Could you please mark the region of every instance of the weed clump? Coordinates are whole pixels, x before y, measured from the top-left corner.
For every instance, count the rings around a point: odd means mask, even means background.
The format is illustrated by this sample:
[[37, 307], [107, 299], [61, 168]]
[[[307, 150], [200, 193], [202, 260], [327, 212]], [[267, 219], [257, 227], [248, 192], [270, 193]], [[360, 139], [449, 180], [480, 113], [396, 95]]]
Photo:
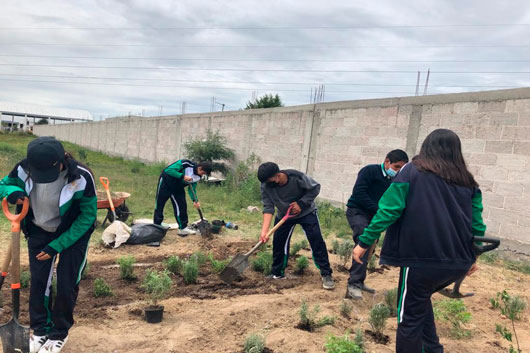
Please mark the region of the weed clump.
[[363, 348], [356, 341], [356, 339], [350, 339], [348, 331], [344, 336], [339, 336], [339, 337], [332, 335], [328, 336], [327, 341], [325, 345], [325, 349], [327, 353], [363, 353]]
[[308, 331], [312, 331], [317, 328], [328, 325], [333, 325], [335, 321], [335, 317], [325, 316], [318, 318], [317, 316], [320, 310], [319, 306], [315, 305], [312, 310], [309, 310], [307, 303], [303, 301], [300, 308], [299, 313], [300, 320], [297, 326], [297, 328]]
[[94, 284], [93, 293], [95, 297], [104, 297], [113, 296], [113, 293], [109, 285], [105, 282], [103, 278], [99, 278], [95, 279]]
[[471, 316], [462, 300], [446, 299], [434, 303], [434, 313], [435, 319], [450, 323], [451, 327], [450, 334], [453, 338], [460, 339], [468, 337], [471, 335], [471, 331], [463, 328], [462, 324], [469, 322], [471, 320]]
[[263, 335], [259, 334], [252, 334], [246, 338], [244, 345], [244, 352], [247, 353], [260, 353], [264, 352], [265, 346], [265, 338]]
[[119, 258], [116, 262], [119, 266], [120, 270], [120, 278], [124, 280], [136, 280], [137, 278], [135, 274], [134, 273], [134, 265], [136, 261], [135, 257], [131, 255], [127, 255], [129, 256], [124, 256]]

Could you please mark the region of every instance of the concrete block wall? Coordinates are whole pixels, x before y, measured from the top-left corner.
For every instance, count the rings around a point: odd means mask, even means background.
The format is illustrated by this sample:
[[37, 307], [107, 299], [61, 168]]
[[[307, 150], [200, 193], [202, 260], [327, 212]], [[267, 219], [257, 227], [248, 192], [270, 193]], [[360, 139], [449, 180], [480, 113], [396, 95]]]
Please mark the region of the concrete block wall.
[[484, 195], [484, 216], [490, 234], [530, 244], [530, 147], [530, 88], [469, 93], [338, 102], [249, 111], [225, 112], [149, 118], [119, 118], [98, 122], [35, 126], [36, 135], [49, 135], [112, 155], [149, 162], [158, 161], [169, 162], [185, 156], [184, 144], [191, 139], [204, 137], [208, 130], [218, 131], [227, 138], [229, 146], [235, 150], [237, 160], [244, 160], [253, 152], [264, 161], [275, 161], [283, 168], [293, 168], [306, 172], [322, 184], [321, 198], [337, 203], [345, 203], [349, 197], [359, 169], [370, 163], [381, 163], [389, 149], [403, 148], [412, 156], [418, 152], [426, 135], [439, 127], [452, 129], [460, 135], [467, 163], [480, 184]]

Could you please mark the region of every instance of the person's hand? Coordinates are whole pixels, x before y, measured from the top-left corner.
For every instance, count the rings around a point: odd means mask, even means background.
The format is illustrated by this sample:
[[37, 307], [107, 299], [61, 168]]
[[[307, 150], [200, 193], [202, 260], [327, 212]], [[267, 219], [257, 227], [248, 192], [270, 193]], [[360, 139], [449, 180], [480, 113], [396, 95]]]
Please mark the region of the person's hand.
[[301, 212], [301, 208], [298, 204], [297, 202], [292, 202], [291, 204], [290, 202], [290, 207], [292, 207], [290, 213], [293, 215], [297, 215]]
[[13, 192], [7, 196], [7, 201], [11, 204], [16, 204], [18, 205], [23, 204], [24, 200], [26, 197], [24, 192], [20, 191], [15, 191]]
[[201, 208], [200, 207], [200, 203], [197, 201], [193, 203], [194, 207], [197, 209]]
[[42, 251], [36, 256], [37, 260], [42, 261], [44, 261], [50, 259], [51, 257], [50, 255]]
[[478, 265], [475, 263], [473, 263], [473, 264], [469, 270], [468, 269], [467, 276], [469, 276], [471, 275], [479, 269]]
[[261, 232], [259, 240], [263, 243], [265, 243], [269, 240], [268, 231], [264, 230], [261, 231], [263, 232]]
[[352, 255], [354, 261], [360, 264], [362, 264], [363, 263], [361, 259], [364, 255], [368, 249], [365, 249], [358, 245], [354, 248]]
[[192, 181], [192, 177], [185, 175], [183, 178], [183, 180], [187, 182], [191, 182]]
[[22, 198], [17, 199], [16, 204], [19, 205], [23, 205], [24, 201], [25, 201], [26, 197], [22, 197]]

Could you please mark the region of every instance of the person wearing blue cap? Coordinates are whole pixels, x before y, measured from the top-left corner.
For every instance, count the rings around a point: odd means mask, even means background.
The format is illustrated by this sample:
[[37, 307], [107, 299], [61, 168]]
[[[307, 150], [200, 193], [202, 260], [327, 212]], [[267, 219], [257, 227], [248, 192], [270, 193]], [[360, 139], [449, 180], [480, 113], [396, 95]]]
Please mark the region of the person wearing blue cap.
[[[7, 198], [9, 203], [20, 205], [26, 197], [30, 199], [30, 210], [21, 225], [28, 242], [29, 262], [31, 277], [29, 305], [30, 327], [33, 332], [30, 338], [30, 353], [59, 353], [67, 342], [69, 330], [74, 323], [73, 313], [78, 294], [81, 275], [86, 265], [86, 258], [90, 237], [95, 228], [97, 209], [97, 199], [94, 179], [90, 170], [78, 162], [64, 149], [61, 143], [52, 137], [39, 137], [28, 144], [26, 158], [16, 164], [12, 171], [0, 181], [0, 198]], [[60, 253], [57, 265], [57, 297], [53, 300], [51, 286], [55, 262]]]

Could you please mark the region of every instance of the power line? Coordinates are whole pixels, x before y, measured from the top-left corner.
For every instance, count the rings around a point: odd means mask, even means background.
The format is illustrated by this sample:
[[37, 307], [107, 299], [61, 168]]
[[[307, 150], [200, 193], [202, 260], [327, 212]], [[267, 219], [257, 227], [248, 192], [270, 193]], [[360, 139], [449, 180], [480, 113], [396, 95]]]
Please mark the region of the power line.
[[[323, 84], [323, 82], [282, 82], [260, 81], [238, 81], [200, 80], [178, 79], [156, 78], [142, 78], [120, 77], [88, 76], [76, 76], [54, 75], [24, 74], [12, 74], [0, 73], [0, 76], [31, 77], [56, 78], [71, 79], [89, 79], [135, 81], [154, 81], [198, 83], [210, 83], [233, 84], [244, 84], [285, 85], [316, 85]], [[332, 83], [326, 82], [325, 86], [363, 86], [386, 87], [415, 87], [417, 84], [391, 84], [369, 83], [346, 83], [348, 82]], [[430, 85], [430, 87], [445, 88], [519, 88], [524, 87], [519, 85], [456, 85]]]
[[84, 47], [155, 47], [164, 48], [168, 47], [175, 48], [278, 48], [309, 49], [349, 48], [351, 49], [366, 48], [529, 48], [530, 44], [512, 45], [499, 44], [485, 45], [403, 45], [399, 46], [393, 45], [320, 45], [316, 46], [298, 45], [280, 45], [276, 44], [266, 45], [205, 45], [167, 44], [135, 43], [131, 44], [111, 43], [24, 43], [0, 43], [0, 46], [61, 46]]
[[[412, 70], [323, 70], [301, 69], [257, 69], [235, 68], [204, 68], [182, 67], [165, 66], [161, 67], [124, 66], [100, 66], [78, 65], [63, 65], [41, 64], [29, 64], [7, 63], [0, 63], [0, 66], [34, 67], [72, 68], [105, 69], [152, 70], [166, 70], [189, 71], [224, 71], [247, 72], [302, 72], [325, 73], [415, 73], [418, 71]], [[432, 71], [433, 73], [444, 74], [529, 74], [530, 71]]]
[[10, 57], [45, 58], [83, 59], [122, 60], [156, 60], [179, 61], [210, 61], [233, 62], [319, 62], [342, 63], [372, 62], [387, 63], [521, 63], [530, 62], [530, 59], [510, 60], [496, 60], [492, 59], [478, 60], [421, 60], [390, 60], [368, 59], [237, 59], [215, 58], [175, 58], [163, 57], [159, 58], [155, 57], [106, 57], [84, 56], [41, 55], [7, 54], [0, 54], [0, 57]]
[[485, 27], [507, 27], [530, 26], [530, 23], [485, 23], [483, 24], [436, 24], [414, 25], [358, 25], [354, 26], [348, 25], [326, 26], [244, 26], [234, 27], [212, 26], [205, 26], [201, 27], [197, 26], [167, 27], [0, 27], [0, 30], [304, 30], [308, 29], [313, 30], [344, 29], [387, 29], [410, 28], [471, 28], [476, 27], [480, 28]]

